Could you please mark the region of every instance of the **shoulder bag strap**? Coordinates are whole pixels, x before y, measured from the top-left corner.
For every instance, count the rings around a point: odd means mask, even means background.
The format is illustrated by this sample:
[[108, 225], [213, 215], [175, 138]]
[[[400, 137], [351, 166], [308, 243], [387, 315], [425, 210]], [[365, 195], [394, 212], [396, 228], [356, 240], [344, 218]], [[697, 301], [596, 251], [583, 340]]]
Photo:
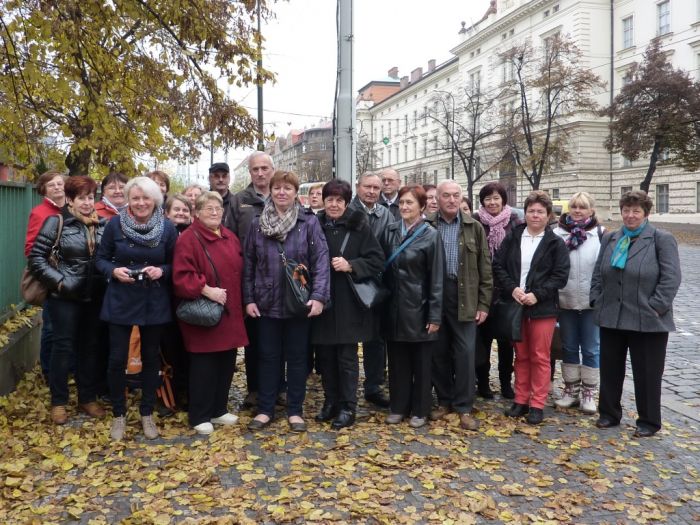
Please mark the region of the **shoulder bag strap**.
[[60, 240], [62, 233], [64, 223], [64, 219], [62, 213], [58, 213], [58, 224], [57, 235], [49, 255], [49, 259], [53, 259], [53, 263], [54, 267], [57, 266]]
[[391, 264], [400, 254], [403, 251], [408, 247], [423, 230], [427, 228], [428, 224], [424, 222], [420, 227], [415, 230], [413, 234], [402, 243], [399, 247], [389, 258], [384, 264], [386, 270]]
[[217, 288], [220, 288], [220, 281], [218, 273], [216, 268], [208, 251], [199, 234], [195, 230], [193, 233], [197, 238], [202, 247], [207, 258], [213, 270], [215, 275], [216, 283]]
[[339, 251], [339, 252], [342, 257], [345, 248], [347, 244], [350, 234], [349, 230], [345, 235]]

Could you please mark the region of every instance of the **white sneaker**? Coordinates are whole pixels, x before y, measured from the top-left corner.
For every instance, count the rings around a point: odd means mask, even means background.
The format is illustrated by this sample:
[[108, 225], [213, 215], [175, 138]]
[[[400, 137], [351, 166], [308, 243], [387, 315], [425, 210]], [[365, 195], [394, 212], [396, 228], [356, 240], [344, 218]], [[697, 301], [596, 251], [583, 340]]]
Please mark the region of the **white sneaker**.
[[238, 416], [230, 413], [226, 413], [221, 416], [210, 419], [211, 423], [215, 424], [228, 425], [232, 425], [236, 424], [238, 420]]
[[209, 422], [205, 422], [197, 425], [193, 427], [196, 432], [201, 435], [208, 435], [212, 433], [214, 429], [212, 424]]

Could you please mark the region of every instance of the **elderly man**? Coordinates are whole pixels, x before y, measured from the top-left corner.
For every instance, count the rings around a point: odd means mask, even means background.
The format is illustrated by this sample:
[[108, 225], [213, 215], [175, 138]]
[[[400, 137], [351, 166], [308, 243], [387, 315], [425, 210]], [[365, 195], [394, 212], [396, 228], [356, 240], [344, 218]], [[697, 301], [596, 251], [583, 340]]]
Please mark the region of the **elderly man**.
[[447, 180], [440, 183], [437, 188], [438, 211], [425, 219], [440, 231], [445, 254], [446, 267], [443, 291], [443, 320], [439, 334], [439, 341], [433, 356], [432, 381], [436, 391], [439, 405], [430, 415], [433, 420], [441, 419], [451, 411], [459, 413], [460, 427], [467, 430], [476, 430], [479, 424], [470, 414], [473, 407], [475, 392], [475, 373], [474, 368], [476, 344], [476, 326], [486, 320], [490, 305], [493, 285], [490, 258], [485, 232], [478, 222], [460, 211], [462, 195], [460, 186], [455, 181]]
[[398, 204], [398, 191], [401, 185], [401, 180], [397, 170], [390, 168], [385, 168], [380, 172], [380, 176], [382, 185], [382, 191], [379, 200], [379, 204], [388, 208], [395, 220], [399, 220], [400, 216]]
[[[362, 211], [367, 215], [372, 232], [376, 238], [380, 239], [387, 226], [396, 221], [388, 209], [378, 204], [381, 191], [381, 179], [377, 174], [370, 172], [365, 172], [358, 179], [356, 186], [356, 195], [349, 205], [349, 209]], [[385, 408], [389, 407], [389, 401], [383, 392], [382, 387], [385, 381], [386, 357], [385, 342], [378, 338], [373, 341], [363, 342], [363, 363], [365, 375], [364, 390], [366, 400], [380, 407]], [[376, 317], [380, 318], [380, 312], [375, 312]]]

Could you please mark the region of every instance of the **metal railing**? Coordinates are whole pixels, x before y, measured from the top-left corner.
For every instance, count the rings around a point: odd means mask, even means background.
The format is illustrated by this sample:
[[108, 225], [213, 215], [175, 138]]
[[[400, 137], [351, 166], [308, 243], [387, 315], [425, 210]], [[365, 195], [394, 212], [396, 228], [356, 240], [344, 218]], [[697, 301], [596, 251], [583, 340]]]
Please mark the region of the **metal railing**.
[[19, 285], [23, 269], [27, 263], [24, 255], [24, 244], [28, 219], [31, 209], [43, 200], [37, 193], [33, 185], [29, 184], [10, 182], [0, 182], [0, 322], [4, 321], [7, 315], [11, 310], [11, 305], [19, 306], [22, 302]]

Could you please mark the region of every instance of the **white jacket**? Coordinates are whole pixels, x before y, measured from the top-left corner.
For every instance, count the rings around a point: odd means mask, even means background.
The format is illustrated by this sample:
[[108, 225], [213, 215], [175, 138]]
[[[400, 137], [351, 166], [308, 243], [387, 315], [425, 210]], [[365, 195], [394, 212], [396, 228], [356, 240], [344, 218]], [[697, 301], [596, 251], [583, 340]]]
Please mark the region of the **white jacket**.
[[[570, 271], [567, 285], [559, 291], [559, 305], [560, 309], [581, 310], [590, 309], [590, 293], [592, 276], [600, 247], [599, 228], [595, 227], [587, 232], [587, 240], [575, 250], [570, 250]], [[565, 241], [571, 234], [558, 225], [553, 232]], [[601, 226], [600, 230], [605, 231]]]

